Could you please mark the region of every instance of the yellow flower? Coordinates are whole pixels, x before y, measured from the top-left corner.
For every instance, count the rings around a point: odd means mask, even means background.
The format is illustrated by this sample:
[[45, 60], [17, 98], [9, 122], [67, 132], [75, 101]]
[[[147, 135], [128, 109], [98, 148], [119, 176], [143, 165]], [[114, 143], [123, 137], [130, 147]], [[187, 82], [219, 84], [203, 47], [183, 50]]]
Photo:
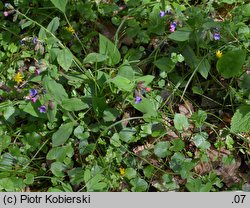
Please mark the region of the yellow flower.
[[125, 174], [125, 169], [122, 167], [119, 168], [120, 174], [122, 176], [126, 175]]
[[216, 56], [218, 59], [222, 57], [222, 52], [219, 50], [216, 51]]
[[18, 84], [22, 82], [24, 77], [22, 76], [21, 72], [19, 72], [15, 75], [14, 80], [14, 82], [15, 80]]
[[75, 34], [75, 29], [74, 31], [73, 27], [69, 26], [69, 27], [64, 28], [69, 32], [73, 34], [74, 32]]

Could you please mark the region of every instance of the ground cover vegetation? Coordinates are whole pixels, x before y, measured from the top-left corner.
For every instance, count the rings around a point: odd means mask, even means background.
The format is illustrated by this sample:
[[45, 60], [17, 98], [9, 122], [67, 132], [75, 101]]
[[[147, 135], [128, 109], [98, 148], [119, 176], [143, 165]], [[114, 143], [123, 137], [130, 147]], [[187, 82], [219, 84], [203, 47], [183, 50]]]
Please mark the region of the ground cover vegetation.
[[250, 33], [250, 2], [241, 0], [205, 0], [199, 1], [177, 0], [20, 0], [0, 2], [0, 34], [0, 191], [130, 191], [135, 192], [158, 191], [185, 191], [198, 192], [213, 191], [250, 190], [250, 59], [249, 55]]

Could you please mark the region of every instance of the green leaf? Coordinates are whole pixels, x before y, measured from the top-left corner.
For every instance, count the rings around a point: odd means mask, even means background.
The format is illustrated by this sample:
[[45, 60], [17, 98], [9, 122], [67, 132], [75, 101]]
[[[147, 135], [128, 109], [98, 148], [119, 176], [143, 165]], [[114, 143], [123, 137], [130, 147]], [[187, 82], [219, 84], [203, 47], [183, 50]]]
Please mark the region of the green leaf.
[[107, 38], [104, 36], [100, 34], [99, 35], [99, 52], [100, 54], [107, 55], [109, 57], [107, 65], [113, 66], [119, 63], [121, 58], [120, 52], [119, 51], [115, 45]]
[[184, 149], [185, 147], [185, 143], [180, 139], [175, 139], [171, 141], [172, 145], [169, 149], [172, 151], [178, 152]]
[[63, 106], [61, 107], [68, 111], [78, 111], [83, 110], [88, 108], [88, 105], [81, 100], [82, 99], [76, 98], [71, 98], [69, 99], [65, 99], [63, 100], [61, 105]]
[[84, 176], [83, 178], [84, 172], [85, 171], [81, 168], [74, 168], [70, 170], [69, 169], [68, 174], [70, 178], [70, 183], [73, 185], [80, 185], [80, 183], [84, 181]]
[[209, 182], [208, 182], [205, 184], [203, 183], [201, 178], [197, 178], [195, 179], [191, 179], [191, 180], [187, 182], [186, 187], [190, 192], [209, 192], [212, 188], [212, 184]]
[[180, 132], [181, 132], [188, 128], [189, 126], [188, 120], [186, 116], [182, 114], [175, 114], [174, 121], [174, 125], [177, 131], [178, 130]]
[[91, 171], [88, 169], [87, 168], [84, 172], [83, 178], [85, 183], [87, 183], [91, 178]]
[[79, 145], [79, 153], [82, 155], [86, 155], [93, 152], [96, 148], [96, 144], [93, 143], [89, 144], [88, 143], [86, 140], [82, 140]]
[[114, 146], [115, 147], [120, 147], [121, 146], [121, 142], [119, 138], [119, 134], [118, 133], [114, 133], [110, 140], [110, 144]]
[[[49, 102], [51, 106], [48, 107], [47, 113], [47, 117], [50, 123], [52, 124], [56, 119], [57, 107], [57, 103], [55, 102], [49, 101]], [[53, 105], [53, 108], [50, 107]]]
[[199, 128], [201, 128], [207, 118], [207, 114], [206, 112], [202, 110], [198, 110], [198, 112], [194, 112], [191, 117], [191, 118], [194, 122], [196, 127]]
[[68, 0], [50, 0], [54, 5], [54, 6], [64, 13], [65, 13], [65, 10]]
[[114, 108], [109, 108], [105, 110], [104, 109], [103, 117], [104, 121], [108, 122], [111, 121], [115, 121], [118, 116], [120, 115], [120, 111]]
[[170, 34], [168, 37], [169, 38], [173, 40], [182, 42], [185, 41], [189, 40], [189, 35], [190, 37], [191, 31], [187, 28], [182, 28], [175, 31], [175, 32]]
[[73, 59], [73, 56], [69, 49], [65, 48], [61, 50], [60, 50], [57, 57], [57, 61], [60, 66], [65, 70], [67, 71], [70, 67], [72, 63]]
[[15, 185], [11, 178], [1, 178], [0, 181], [0, 191], [4, 190], [8, 192], [12, 192], [15, 191]]
[[196, 163], [191, 160], [193, 159], [189, 158], [185, 158], [185, 157], [182, 153], [178, 152], [175, 152], [173, 156], [171, 157], [171, 161], [169, 163], [170, 168], [176, 173], [179, 173], [183, 179], [185, 179], [191, 176], [192, 172], [189, 170], [192, 170], [196, 165]]
[[1, 136], [0, 145], [0, 155], [4, 149], [5, 149], [10, 145], [11, 141], [11, 137], [7, 135], [3, 135], [5, 136]]
[[139, 103], [134, 103], [133, 101], [133, 107], [145, 114], [150, 115], [148, 116], [156, 117], [157, 115], [157, 109], [156, 109], [154, 101], [143, 97], [141, 102]]
[[250, 131], [250, 106], [244, 105], [240, 107], [236, 110], [236, 111], [232, 118], [231, 125], [231, 131], [235, 133], [245, 132], [246, 133]]
[[4, 114], [3, 115], [5, 119], [9, 122], [14, 123], [15, 121], [14, 116], [15, 112], [15, 108], [12, 106], [8, 106], [8, 107], [4, 109]]
[[133, 128], [126, 128], [122, 129], [119, 133], [120, 140], [121, 140], [128, 143], [133, 142], [135, 136], [134, 136], [136, 132], [137, 131]]
[[250, 3], [248, 4], [242, 5], [240, 8], [240, 10], [243, 16], [250, 17]]
[[164, 158], [170, 155], [171, 155], [171, 151], [169, 151], [170, 143], [167, 141], [161, 141], [163, 142], [158, 142], [154, 147], [154, 153], [157, 157], [162, 158]]
[[163, 72], [169, 73], [174, 69], [175, 65], [175, 64], [170, 58], [166, 57], [163, 57], [159, 59], [154, 62], [155, 65]]
[[65, 90], [63, 86], [48, 76], [45, 76], [43, 80], [43, 86], [45, 87], [46, 91], [46, 93], [56, 101], [59, 103], [61, 103], [63, 99], [68, 99], [68, 95]]
[[29, 185], [34, 183], [34, 175], [30, 173], [27, 173], [25, 176], [24, 183]]
[[43, 40], [47, 38], [46, 31], [44, 28], [40, 28], [38, 36], [38, 38]]
[[127, 63], [123, 64], [123, 65], [119, 67], [118, 71], [118, 75], [122, 77], [126, 78], [132, 81], [134, 80], [135, 76], [135, 72], [131, 66], [130, 67], [129, 63]]
[[208, 138], [208, 134], [206, 132], [203, 132], [195, 134], [194, 138], [193, 139], [194, 143], [196, 146], [197, 147], [200, 149], [205, 150], [209, 149], [211, 145], [210, 144], [207, 140]]
[[204, 57], [199, 64], [198, 62], [198, 69], [197, 69], [200, 74], [206, 79], [207, 79], [208, 75], [209, 72], [211, 67], [209, 62], [208, 59], [204, 59]]
[[33, 22], [31, 21], [26, 21], [25, 23], [21, 25], [21, 29], [23, 30], [25, 28], [30, 26]]
[[60, 162], [63, 162], [64, 158], [65, 160], [66, 154], [65, 149], [62, 147], [55, 147], [51, 149], [50, 149], [48, 153], [47, 154], [46, 159], [51, 160], [56, 160]]
[[108, 56], [103, 54], [97, 53], [90, 53], [84, 58], [83, 62], [84, 64], [88, 63], [92, 64], [105, 61], [106, 59], [107, 61]]
[[59, 22], [59, 18], [57, 17], [53, 18], [52, 20], [47, 27], [47, 30], [54, 34], [55, 32], [58, 28], [60, 23]]
[[131, 91], [133, 88], [134, 87], [130, 80], [126, 78], [119, 75], [117, 75], [117, 76], [109, 80], [111, 82], [115, 84], [115, 86], [121, 90], [128, 91], [126, 92], [131, 92]]
[[199, 60], [198, 59], [195, 54], [195, 53], [191, 47], [190, 46], [186, 46], [182, 53], [182, 54], [184, 57], [186, 64], [188, 64], [189, 67], [193, 69], [198, 66], [197, 65], [197, 64]]
[[135, 169], [131, 168], [126, 168], [125, 173], [125, 175], [124, 176], [130, 180], [131, 179], [135, 178], [137, 175], [137, 173]]
[[40, 113], [38, 109], [41, 105], [41, 103], [40, 102], [36, 102], [34, 103], [30, 102], [24, 107], [23, 111], [30, 114], [31, 115], [35, 117], [44, 118], [45, 118], [48, 116], [44, 113]]
[[55, 162], [51, 164], [51, 168], [50, 169], [53, 174], [57, 177], [63, 177], [64, 175], [64, 170], [66, 170], [66, 166], [61, 162]]
[[86, 169], [84, 173], [84, 181], [86, 185], [87, 190], [88, 192], [97, 191], [101, 191], [105, 189], [107, 185], [108, 184], [102, 181], [105, 179], [103, 175], [99, 173], [94, 175], [92, 175], [91, 171], [88, 169]]
[[216, 66], [219, 73], [225, 78], [229, 78], [234, 77], [240, 75], [243, 71], [243, 67], [242, 67], [245, 61], [246, 57], [246, 51], [244, 50], [239, 49], [239, 50], [230, 51], [223, 55], [217, 62]]
[[74, 131], [74, 135], [79, 139], [82, 140], [86, 139], [85, 134], [86, 133], [88, 132], [84, 132], [84, 127], [80, 125], [76, 127]]
[[152, 177], [156, 170], [155, 169], [152, 165], [149, 165], [143, 169], [143, 172], [146, 178], [150, 179]]
[[133, 186], [132, 189], [133, 192], [145, 192], [148, 188], [148, 184], [144, 179], [138, 178], [134, 178], [136, 179], [132, 179], [130, 182], [132, 185]]
[[153, 80], [155, 77], [151, 75], [147, 75], [145, 76], [139, 77], [134, 80], [135, 82], [139, 82], [140, 81], [144, 82], [145, 86], [149, 85]]
[[46, 159], [51, 160], [55, 160], [61, 162], [63, 162], [66, 157], [66, 156], [71, 157], [73, 156], [73, 153], [74, 151], [71, 145], [66, 145], [68, 146], [58, 147], [54, 147], [51, 149], [49, 151], [46, 157]]
[[74, 124], [73, 122], [69, 122], [71, 123], [63, 124], [52, 136], [52, 145], [53, 147], [61, 145], [65, 143], [71, 134], [73, 130]]
[[101, 116], [102, 118], [104, 110], [107, 108], [106, 98], [102, 97], [92, 97], [92, 99], [93, 109], [96, 115], [97, 116]]

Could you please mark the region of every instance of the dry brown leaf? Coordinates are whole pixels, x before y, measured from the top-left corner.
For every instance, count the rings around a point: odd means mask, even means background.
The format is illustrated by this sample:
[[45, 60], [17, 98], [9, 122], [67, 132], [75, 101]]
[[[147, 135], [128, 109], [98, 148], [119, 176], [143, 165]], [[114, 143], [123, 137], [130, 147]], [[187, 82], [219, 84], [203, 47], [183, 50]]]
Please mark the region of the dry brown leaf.
[[134, 148], [133, 147], [133, 152], [138, 155], [139, 154], [145, 149], [149, 149], [153, 148], [153, 144], [151, 144], [147, 142], [145, 145], [138, 146]]
[[[242, 180], [239, 177], [239, 172], [238, 170], [241, 164], [241, 162], [240, 158], [237, 158], [236, 162], [232, 164], [228, 165], [223, 164], [222, 160], [223, 156], [228, 156], [232, 153], [230, 151], [225, 149], [219, 150], [212, 148], [207, 151], [209, 160], [209, 162], [200, 162], [194, 169], [197, 174], [202, 175], [206, 174], [211, 171], [214, 170], [223, 180], [228, 187], [229, 187], [236, 183], [238, 183]], [[199, 158], [199, 153], [197, 150], [195, 154], [197, 158], [198, 156]]]
[[242, 180], [239, 177], [238, 170], [241, 164], [240, 159], [238, 159], [235, 163], [228, 165], [221, 166], [220, 168], [216, 170], [217, 174], [221, 176], [223, 180], [224, 183], [229, 187], [236, 183], [238, 183]]

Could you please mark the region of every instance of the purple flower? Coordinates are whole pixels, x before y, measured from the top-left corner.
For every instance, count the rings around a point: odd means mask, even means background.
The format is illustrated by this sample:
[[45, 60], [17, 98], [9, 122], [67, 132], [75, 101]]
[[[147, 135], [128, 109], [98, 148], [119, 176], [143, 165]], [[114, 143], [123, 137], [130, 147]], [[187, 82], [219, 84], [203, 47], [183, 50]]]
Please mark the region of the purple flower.
[[34, 104], [38, 99], [38, 97], [35, 97], [31, 98], [31, 100]]
[[159, 14], [161, 18], [165, 16], [166, 13], [165, 12], [161, 10]]
[[30, 97], [33, 98], [38, 94], [37, 90], [33, 89], [31, 89], [30, 92]]
[[214, 38], [214, 40], [220, 40], [220, 34], [221, 33], [215, 32], [213, 36]]
[[172, 22], [170, 26], [170, 32], [175, 32], [176, 26], [177, 28], [177, 23], [176, 22]]
[[40, 69], [35, 69], [35, 74], [36, 76], [40, 75], [41, 71]]
[[139, 96], [136, 96], [135, 100], [135, 104], [137, 104], [141, 102], [142, 100], [143, 99]]
[[43, 106], [38, 107], [39, 112], [42, 113], [46, 113], [46, 109], [47, 111], [46, 106], [42, 105]]
[[37, 44], [37, 38], [33, 38], [33, 43], [36, 44]]

